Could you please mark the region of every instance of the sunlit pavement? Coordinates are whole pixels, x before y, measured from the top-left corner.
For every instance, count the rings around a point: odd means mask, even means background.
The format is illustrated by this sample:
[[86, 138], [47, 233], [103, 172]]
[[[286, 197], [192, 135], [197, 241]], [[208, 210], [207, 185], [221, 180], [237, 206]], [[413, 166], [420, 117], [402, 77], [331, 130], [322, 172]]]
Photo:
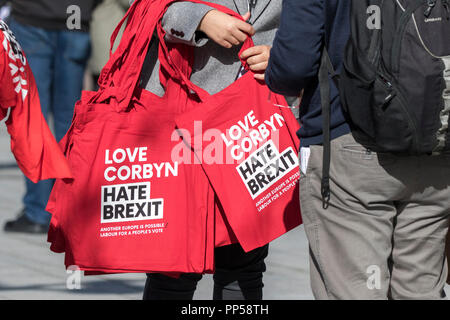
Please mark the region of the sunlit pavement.
[[[9, 147], [9, 139], [4, 124], [0, 122], [0, 299], [141, 299], [145, 280], [145, 274], [132, 274], [89, 276], [81, 276], [80, 289], [69, 289], [74, 284], [64, 266], [64, 255], [51, 252], [45, 235], [32, 235], [4, 233], [3, 228], [5, 221], [13, 219], [22, 208], [21, 202], [24, 191], [24, 183], [21, 172], [14, 165], [14, 160]], [[303, 227], [299, 227], [271, 243], [268, 257], [266, 261], [267, 269], [264, 275], [264, 298], [274, 300], [290, 300], [313, 299], [309, 283], [308, 247]], [[194, 299], [210, 300], [212, 296], [213, 281], [211, 275], [205, 275], [199, 284]]]
[[[24, 192], [24, 183], [21, 172], [14, 165], [14, 159], [10, 151], [9, 140], [4, 123], [0, 123], [0, 299], [141, 299], [145, 280], [145, 274], [133, 274], [90, 276], [81, 276], [80, 289], [68, 289], [67, 282], [70, 288], [73, 283], [64, 266], [64, 255], [51, 252], [45, 235], [34, 235], [3, 233], [3, 226], [6, 221], [15, 218], [22, 207], [22, 199]], [[312, 299], [308, 276], [308, 267], [307, 244], [303, 228], [299, 227], [272, 243], [267, 261], [267, 270], [264, 276], [264, 299]], [[212, 275], [205, 275], [199, 284], [194, 299], [211, 299], [213, 284]]]

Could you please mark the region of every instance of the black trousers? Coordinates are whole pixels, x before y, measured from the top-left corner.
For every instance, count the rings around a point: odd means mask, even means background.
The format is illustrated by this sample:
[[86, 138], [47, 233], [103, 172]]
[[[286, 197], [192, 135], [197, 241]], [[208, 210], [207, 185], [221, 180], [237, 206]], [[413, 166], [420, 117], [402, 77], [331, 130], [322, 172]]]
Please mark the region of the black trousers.
[[[238, 243], [226, 246], [215, 249], [215, 266], [213, 300], [262, 300], [263, 278], [263, 273], [266, 269], [264, 261], [268, 254], [268, 245], [256, 249], [246, 253]], [[198, 281], [202, 278], [201, 274], [185, 273], [178, 278], [174, 278], [161, 274], [147, 274], [147, 278], [144, 291], [143, 300], [192, 300]]]

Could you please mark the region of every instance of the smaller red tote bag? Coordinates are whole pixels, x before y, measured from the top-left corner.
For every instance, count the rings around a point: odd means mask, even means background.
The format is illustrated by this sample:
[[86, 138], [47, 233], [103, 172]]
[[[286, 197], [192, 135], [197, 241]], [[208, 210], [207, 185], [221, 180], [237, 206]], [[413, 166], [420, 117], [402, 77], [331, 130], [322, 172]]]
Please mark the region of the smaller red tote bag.
[[106, 65], [99, 80], [100, 88], [99, 92], [84, 92], [81, 100], [77, 103], [71, 128], [61, 143], [75, 177], [71, 180], [56, 180], [47, 209], [53, 214], [48, 239], [52, 243], [51, 249], [57, 252], [65, 252], [65, 266], [75, 265], [91, 274], [121, 272], [203, 273], [213, 271], [214, 227], [214, 195], [207, 178], [200, 164], [174, 161], [171, 152], [184, 143], [175, 130], [175, 117], [193, 106], [184, 89], [170, 75], [171, 70], [166, 70], [166, 95], [161, 98], [139, 87], [140, 72], [156, 25], [172, 1], [136, 0], [112, 36], [112, 43], [122, 23], [128, 20], [120, 45]]
[[[183, 138], [200, 160], [209, 180], [223, 207], [225, 216], [239, 242], [246, 252], [266, 244], [301, 224], [298, 181], [300, 176], [298, 159], [299, 141], [295, 133], [299, 128], [299, 124], [290, 110], [281, 106], [286, 104], [284, 97], [271, 93], [266, 85], [254, 79], [252, 71], [248, 71], [245, 75], [219, 93], [211, 96], [190, 81], [186, 76], [179, 72], [179, 76], [191, 92], [195, 92], [202, 101], [198, 107], [177, 116], [176, 123], [181, 132], [190, 132]], [[226, 13], [241, 18], [236, 13], [224, 7], [208, 4]], [[253, 46], [252, 39], [248, 38], [241, 51]], [[195, 143], [202, 140], [214, 141], [210, 143]]]

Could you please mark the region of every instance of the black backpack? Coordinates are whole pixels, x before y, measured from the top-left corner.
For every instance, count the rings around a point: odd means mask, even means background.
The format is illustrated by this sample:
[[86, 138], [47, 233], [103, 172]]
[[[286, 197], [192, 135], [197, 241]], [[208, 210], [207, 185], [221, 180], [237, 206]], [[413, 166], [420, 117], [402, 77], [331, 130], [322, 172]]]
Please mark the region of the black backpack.
[[450, 132], [449, 128], [450, 102], [450, 0], [352, 0], [351, 5], [351, 35], [345, 51], [343, 71], [337, 76], [325, 48], [322, 55], [322, 61], [319, 72], [319, 81], [322, 103], [324, 139], [324, 165], [322, 185], [322, 194], [325, 207], [329, 199], [329, 182], [330, 144], [329, 139], [330, 115], [329, 73], [340, 91], [340, 99], [346, 116], [355, 136], [374, 147], [374, 151], [395, 153], [408, 155], [437, 154], [450, 151]]

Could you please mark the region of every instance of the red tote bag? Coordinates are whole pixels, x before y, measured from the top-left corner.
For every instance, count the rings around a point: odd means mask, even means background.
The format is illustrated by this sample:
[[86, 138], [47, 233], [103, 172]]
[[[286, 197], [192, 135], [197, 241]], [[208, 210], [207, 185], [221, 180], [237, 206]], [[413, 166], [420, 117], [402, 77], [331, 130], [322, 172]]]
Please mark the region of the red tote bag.
[[[297, 152], [298, 145], [290, 131], [294, 131], [297, 126], [290, 120], [291, 114], [273, 104], [281, 104], [279, 99], [268, 99], [269, 93], [267, 88], [254, 80], [250, 72], [223, 91], [207, 100], [200, 108], [180, 115], [177, 119], [178, 127], [190, 130], [193, 138], [188, 142], [199, 157], [203, 158], [202, 165], [224, 209], [225, 216], [238, 240], [246, 252], [266, 244], [301, 224], [298, 183], [299, 175], [299, 168]], [[206, 146], [196, 147], [193, 141], [204, 135], [209, 131], [216, 131], [216, 149], [223, 150], [223, 163], [208, 163], [205, 152]], [[192, 125], [196, 121], [202, 121], [202, 130], [196, 131]], [[290, 129], [289, 124], [295, 127]]]
[[[223, 207], [226, 219], [242, 247], [248, 251], [264, 245], [301, 224], [298, 181], [300, 176], [298, 159], [299, 141], [295, 133], [299, 128], [299, 124], [290, 110], [281, 106], [286, 104], [284, 97], [271, 93], [266, 85], [254, 79], [252, 71], [248, 71], [244, 76], [217, 94], [210, 96], [203, 90], [191, 82], [182, 72], [178, 72], [179, 77], [191, 91], [196, 93], [203, 102], [198, 107], [179, 115], [176, 122], [180, 132], [190, 132], [184, 138], [186, 142], [201, 161], [204, 169]], [[240, 18], [236, 13], [224, 7], [209, 4], [224, 12]], [[249, 37], [244, 44], [241, 52], [254, 44]], [[161, 37], [163, 35], [162, 28], [158, 28]], [[177, 69], [171, 59], [172, 68]], [[209, 143], [202, 142], [214, 140]]]
[[[166, 95], [162, 98], [138, 87], [140, 73], [155, 26], [171, 1], [136, 0], [121, 23], [129, 19], [119, 46], [103, 70], [99, 82], [101, 89], [97, 92], [84, 92], [82, 98], [76, 105], [72, 127], [61, 143], [75, 177], [71, 180], [56, 180], [47, 209], [53, 215], [48, 238], [53, 251], [66, 253], [65, 266], [74, 265], [90, 273], [133, 272], [196, 273], [211, 272], [213, 268], [214, 230], [214, 194], [200, 164], [173, 161], [172, 151], [184, 144], [175, 130], [175, 117], [196, 105], [170, 74], [171, 70], [165, 70]], [[120, 24], [112, 36], [113, 42]]]

